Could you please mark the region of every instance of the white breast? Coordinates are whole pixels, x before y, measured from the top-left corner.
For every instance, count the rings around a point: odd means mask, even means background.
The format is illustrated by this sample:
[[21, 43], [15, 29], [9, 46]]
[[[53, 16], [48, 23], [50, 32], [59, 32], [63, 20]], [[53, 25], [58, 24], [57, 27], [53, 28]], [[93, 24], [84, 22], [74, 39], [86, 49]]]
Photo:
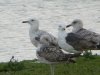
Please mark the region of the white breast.
[[58, 35], [58, 43], [61, 48], [67, 51], [69, 51], [74, 49], [72, 46], [67, 43], [66, 44], [66, 39], [65, 38], [67, 35], [67, 33], [63, 32], [59, 32]]

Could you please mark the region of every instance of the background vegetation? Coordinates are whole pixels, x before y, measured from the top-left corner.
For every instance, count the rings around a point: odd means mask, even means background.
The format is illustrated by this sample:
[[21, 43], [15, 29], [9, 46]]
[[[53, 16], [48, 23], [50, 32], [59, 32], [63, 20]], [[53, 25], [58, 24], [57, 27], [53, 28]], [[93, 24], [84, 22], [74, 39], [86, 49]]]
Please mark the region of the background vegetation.
[[[55, 65], [55, 75], [100, 75], [100, 57], [98, 56], [93, 57], [95, 58], [86, 58], [82, 57], [78, 58], [76, 63], [72, 64], [74, 63], [70, 63], [68, 64], [69, 63], [64, 63]], [[17, 62], [16, 60], [16, 62], [0, 63], [0, 75], [50, 75], [50, 70], [49, 65], [40, 63], [36, 63], [36, 61], [34, 60], [29, 61], [31, 60], [24, 60], [26, 61]]]

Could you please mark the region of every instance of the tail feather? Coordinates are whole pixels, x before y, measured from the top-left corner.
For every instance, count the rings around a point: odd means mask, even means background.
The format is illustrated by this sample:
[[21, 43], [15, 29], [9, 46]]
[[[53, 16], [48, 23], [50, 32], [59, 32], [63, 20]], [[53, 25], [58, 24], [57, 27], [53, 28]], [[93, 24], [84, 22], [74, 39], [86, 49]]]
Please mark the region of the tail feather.
[[100, 50], [100, 42], [99, 43], [98, 42], [96, 46], [98, 50], [99, 48]]
[[82, 54], [80, 53], [75, 53], [73, 54], [67, 54], [67, 57], [70, 58], [78, 57]]
[[80, 53], [76, 53], [74, 54], [66, 54], [66, 58], [68, 62], [75, 63], [76, 63], [75, 59], [74, 61], [73, 58], [78, 57], [82, 54]]
[[100, 43], [98, 46], [97, 44], [97, 49], [100, 49]]

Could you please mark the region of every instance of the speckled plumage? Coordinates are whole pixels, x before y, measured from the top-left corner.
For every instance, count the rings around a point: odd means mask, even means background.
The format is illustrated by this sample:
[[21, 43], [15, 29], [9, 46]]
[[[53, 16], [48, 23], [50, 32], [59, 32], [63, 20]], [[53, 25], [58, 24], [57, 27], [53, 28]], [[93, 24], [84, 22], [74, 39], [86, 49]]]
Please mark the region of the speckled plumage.
[[[53, 63], [55, 62], [59, 62], [70, 61], [71, 59], [72, 58], [81, 56], [80, 55], [80, 53], [72, 54], [65, 54], [63, 51], [56, 47], [52, 46], [42, 45], [39, 49], [38, 51], [37, 49], [37, 53], [39, 57], [43, 57], [46, 61]], [[70, 59], [70, 60], [69, 61], [69, 59]]]

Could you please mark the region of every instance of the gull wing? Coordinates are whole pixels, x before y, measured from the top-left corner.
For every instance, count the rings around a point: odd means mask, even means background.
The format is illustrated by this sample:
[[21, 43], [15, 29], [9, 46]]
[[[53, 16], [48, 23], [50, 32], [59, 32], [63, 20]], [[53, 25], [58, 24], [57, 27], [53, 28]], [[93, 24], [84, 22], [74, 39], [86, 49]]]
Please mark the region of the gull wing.
[[88, 41], [92, 41], [96, 43], [100, 43], [100, 34], [98, 34], [96, 33], [83, 28], [81, 29], [75, 33], [79, 35]]
[[41, 49], [37, 51], [37, 54], [41, 57], [42, 57], [51, 62], [57, 62], [68, 61], [68, 59], [75, 57], [79, 57], [80, 55], [80, 53], [72, 54], [66, 54], [62, 52], [63, 51], [53, 46], [45, 46], [47, 45], [43, 46], [40, 48]]
[[72, 47], [76, 50], [80, 50], [78, 51], [83, 50], [87, 50], [90, 49], [88, 50], [92, 49], [96, 49], [96, 43], [90, 40], [90, 41], [87, 40], [83, 37], [77, 34], [73, 33], [69, 33], [67, 37], [65, 37], [66, 43], [70, 44], [72, 46], [74, 46]]

